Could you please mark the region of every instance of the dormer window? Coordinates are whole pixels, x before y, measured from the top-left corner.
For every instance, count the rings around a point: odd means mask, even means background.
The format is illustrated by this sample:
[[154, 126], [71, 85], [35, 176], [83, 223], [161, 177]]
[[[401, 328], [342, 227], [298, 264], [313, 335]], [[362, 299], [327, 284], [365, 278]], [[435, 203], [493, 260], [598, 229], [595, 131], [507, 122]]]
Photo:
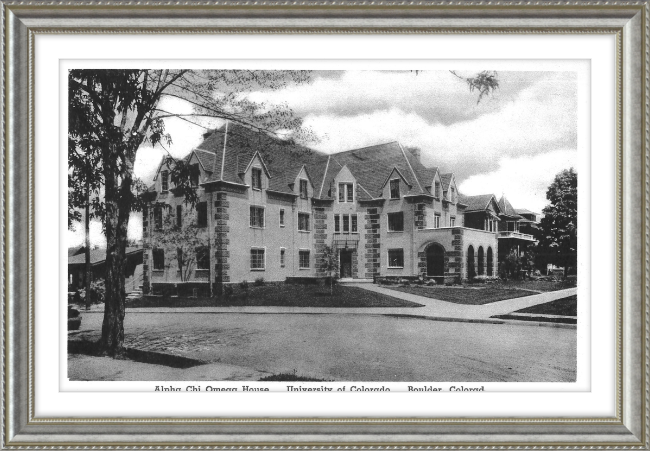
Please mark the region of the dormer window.
[[167, 192], [169, 189], [169, 171], [165, 170], [161, 172], [161, 182], [162, 192]]
[[440, 182], [436, 181], [435, 184], [434, 191], [434, 195], [436, 198], [440, 198]]
[[252, 171], [252, 188], [257, 190], [261, 190], [262, 188], [262, 170], [259, 168], [253, 168]]
[[200, 173], [199, 165], [197, 164], [192, 164], [194, 165], [190, 165], [190, 180], [191, 186], [195, 187], [199, 185]]
[[393, 179], [395, 180], [390, 180], [390, 198], [393, 199], [399, 199], [400, 197], [400, 183], [399, 179]]
[[308, 197], [308, 189], [307, 180], [301, 179], [300, 178], [299, 184], [300, 194], [300, 198], [303, 199], [307, 199]]
[[339, 202], [354, 202], [354, 187], [353, 183], [339, 183]]

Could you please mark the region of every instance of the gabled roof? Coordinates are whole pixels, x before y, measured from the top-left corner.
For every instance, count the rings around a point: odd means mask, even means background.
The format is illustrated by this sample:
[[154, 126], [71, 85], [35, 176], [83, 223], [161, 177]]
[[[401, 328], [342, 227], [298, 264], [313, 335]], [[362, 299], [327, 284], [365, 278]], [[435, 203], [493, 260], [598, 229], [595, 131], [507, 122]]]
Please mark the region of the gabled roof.
[[529, 215], [534, 215], [539, 216], [539, 213], [533, 212], [527, 209], [524, 209], [516, 208], [514, 209], [517, 214], [522, 215], [526, 214]]
[[447, 191], [451, 182], [453, 178], [453, 173], [445, 173], [440, 176], [443, 189], [443, 191]]
[[206, 150], [197, 148], [194, 152], [201, 165], [206, 172], [213, 172], [213, 168], [215, 157], [215, 153]]
[[[270, 178], [269, 189], [279, 192], [292, 193], [289, 185], [293, 182], [304, 165], [312, 179], [313, 186], [319, 186], [320, 179], [315, 181], [314, 172], [310, 166], [324, 164], [327, 160], [327, 155], [290, 142], [286, 142], [268, 135], [237, 124], [229, 124], [225, 148], [224, 147], [225, 127], [213, 131], [198, 148], [216, 153], [212, 174], [207, 182], [223, 181], [240, 184], [244, 182], [240, 175], [248, 166], [258, 151]], [[223, 179], [220, 177], [223, 171]]]
[[495, 196], [491, 194], [485, 194], [481, 195], [469, 196], [459, 194], [459, 201], [467, 206], [465, 212], [479, 211], [483, 211], [487, 210], [489, 205], [492, 200], [493, 200], [498, 209], [498, 205]]
[[501, 214], [508, 216], [514, 219], [521, 219], [522, 217], [518, 214], [504, 195], [503, 195], [498, 202], [499, 207], [501, 210]]

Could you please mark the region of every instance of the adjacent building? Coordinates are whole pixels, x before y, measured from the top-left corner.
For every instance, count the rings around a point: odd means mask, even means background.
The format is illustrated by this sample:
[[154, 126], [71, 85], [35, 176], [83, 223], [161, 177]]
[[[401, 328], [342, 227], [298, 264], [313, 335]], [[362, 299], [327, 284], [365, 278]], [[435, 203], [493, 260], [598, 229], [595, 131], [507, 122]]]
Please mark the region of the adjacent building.
[[[409, 150], [393, 142], [328, 155], [239, 126], [230, 125], [206, 134], [204, 142], [183, 160], [192, 168], [192, 183], [196, 186], [199, 202], [195, 207], [187, 204], [183, 195], [175, 191], [169, 175], [171, 169], [161, 163], [146, 199], [148, 204], [143, 213], [144, 266], [144, 291], [169, 283], [207, 292], [223, 285], [262, 278], [267, 281], [283, 281], [289, 278], [316, 278], [330, 276], [327, 255], [335, 254], [337, 276], [346, 279], [372, 279], [382, 276], [431, 278], [439, 282], [457, 282], [479, 275], [496, 275], [501, 247], [511, 249], [514, 243], [535, 241], [519, 231], [519, 223], [526, 218], [515, 211], [504, 197], [498, 202], [493, 195], [462, 196], [458, 191], [456, 178], [453, 173], [441, 173], [438, 168], [423, 166], [418, 151]], [[195, 267], [189, 272], [156, 245], [156, 236], [171, 219], [180, 228], [190, 225], [198, 230], [202, 245], [196, 247]]]

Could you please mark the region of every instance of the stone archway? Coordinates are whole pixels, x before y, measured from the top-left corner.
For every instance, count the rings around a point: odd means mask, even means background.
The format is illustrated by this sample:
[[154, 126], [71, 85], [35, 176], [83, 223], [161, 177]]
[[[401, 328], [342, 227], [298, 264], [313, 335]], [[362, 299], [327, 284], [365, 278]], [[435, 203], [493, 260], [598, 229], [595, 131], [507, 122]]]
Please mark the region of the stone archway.
[[467, 279], [472, 279], [476, 276], [475, 263], [475, 255], [473, 246], [469, 245], [467, 252]]
[[494, 275], [493, 264], [493, 252], [491, 247], [488, 247], [487, 254], [487, 274], [488, 276], [492, 276]]
[[484, 275], [485, 273], [484, 250], [482, 246], [481, 245], [478, 249], [478, 275]]
[[444, 247], [437, 243], [432, 243], [427, 246], [426, 251], [426, 266], [427, 270], [426, 273], [427, 277], [444, 277], [444, 262], [445, 252]]

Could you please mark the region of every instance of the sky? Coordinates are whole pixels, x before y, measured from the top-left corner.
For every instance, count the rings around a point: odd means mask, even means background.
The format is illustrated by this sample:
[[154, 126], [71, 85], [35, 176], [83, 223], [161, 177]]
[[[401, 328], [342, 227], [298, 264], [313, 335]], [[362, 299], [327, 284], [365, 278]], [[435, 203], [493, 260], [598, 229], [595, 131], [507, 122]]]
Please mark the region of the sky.
[[[249, 94], [252, 100], [288, 104], [319, 140], [304, 144], [328, 154], [398, 140], [404, 147], [420, 147], [424, 166], [438, 166], [441, 172], [454, 172], [460, 193], [468, 195], [487, 194], [506, 195], [515, 208], [525, 208], [539, 213], [547, 203], [544, 193], [558, 171], [577, 165], [577, 74], [572, 72], [499, 71], [499, 89], [477, 103], [478, 93], [470, 91], [465, 81], [448, 71], [317, 71], [312, 73], [312, 83], [287, 87], [278, 91], [254, 92]], [[136, 175], [149, 184], [162, 157], [168, 150], [174, 157], [182, 157], [200, 144], [206, 129], [222, 125], [219, 120], [200, 120], [201, 127], [170, 117], [165, 125], [174, 142], [166, 149], [143, 147], [139, 149], [135, 169]], [[160, 107], [168, 111], [191, 113], [191, 105], [178, 99], [166, 100]], [[141, 223], [138, 215], [132, 215], [129, 231], [131, 237], [137, 239], [141, 236]], [[94, 222], [91, 226], [91, 242], [100, 245], [104, 243], [100, 225]], [[68, 233], [70, 246], [82, 243], [82, 230]], [[461, 77], [471, 77], [476, 73], [457, 71]]]

